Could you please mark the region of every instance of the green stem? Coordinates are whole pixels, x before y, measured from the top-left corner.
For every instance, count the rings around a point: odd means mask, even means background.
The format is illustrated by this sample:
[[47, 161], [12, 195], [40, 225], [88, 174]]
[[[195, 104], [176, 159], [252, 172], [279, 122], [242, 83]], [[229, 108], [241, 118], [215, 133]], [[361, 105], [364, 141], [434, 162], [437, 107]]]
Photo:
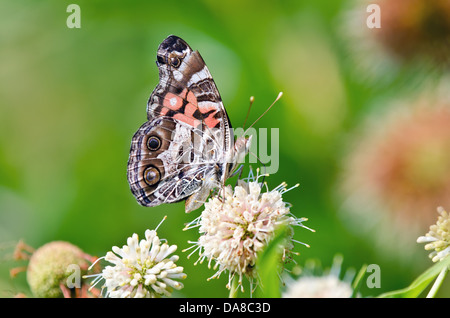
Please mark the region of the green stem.
[[434, 298], [436, 295], [440, 287], [445, 279], [446, 275], [448, 271], [448, 266], [445, 266], [441, 271], [435, 281], [427, 296], [425, 297], [430, 298]]
[[355, 298], [358, 296], [358, 292], [363, 283], [363, 279], [366, 273], [367, 269], [367, 264], [363, 264], [363, 265], [355, 278], [352, 284], [353, 291], [351, 297], [351, 298]]
[[238, 290], [238, 283], [237, 281], [238, 279], [235, 274], [234, 277], [233, 276], [232, 281], [229, 294], [229, 298], [237, 298]]

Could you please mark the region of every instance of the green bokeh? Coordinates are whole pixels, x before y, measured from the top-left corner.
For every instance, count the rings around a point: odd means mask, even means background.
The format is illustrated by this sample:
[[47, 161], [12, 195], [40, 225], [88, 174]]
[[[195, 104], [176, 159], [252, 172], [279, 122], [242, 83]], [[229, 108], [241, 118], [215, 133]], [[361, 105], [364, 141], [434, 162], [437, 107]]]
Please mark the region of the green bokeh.
[[[300, 187], [286, 194], [284, 199], [293, 204], [292, 211], [298, 216], [310, 219], [305, 224], [317, 232], [297, 228], [295, 238], [311, 245], [309, 249], [300, 245], [295, 249], [301, 254], [295, 259], [301, 264], [308, 258], [318, 258], [324, 266], [330, 266], [336, 252], [344, 255], [344, 267], [360, 268], [362, 264], [378, 263], [382, 270], [382, 285], [380, 290], [362, 290], [368, 296], [406, 286], [430, 264], [423, 247], [417, 245], [413, 263], [379, 250], [370, 238], [353, 233], [338, 212], [341, 204], [335, 192], [343, 151], [343, 140], [368, 110], [372, 100], [383, 94], [392, 94], [393, 88], [372, 87], [370, 83], [355, 79], [343, 44], [337, 31], [337, 21], [346, 3], [334, 1], [75, 1], [81, 8], [81, 29], [68, 29], [66, 7], [73, 1], [19, 1], [7, 0], [0, 3], [0, 235], [3, 259], [0, 265], [0, 297], [10, 297], [19, 292], [29, 293], [24, 274], [11, 281], [7, 270], [16, 264], [8, 260], [9, 244], [20, 239], [35, 247], [53, 240], [65, 240], [77, 245], [89, 254], [102, 256], [114, 245], [122, 246], [133, 232], [143, 236], [147, 228], [153, 229], [164, 216], [169, 216], [157, 233], [178, 247], [179, 265], [184, 266], [188, 277], [184, 282], [185, 288], [175, 295], [189, 297], [227, 297], [226, 274], [218, 280], [206, 281], [215, 272], [204, 264], [193, 265], [196, 258], [187, 259], [181, 250], [189, 246], [187, 240], [197, 240], [196, 230], [182, 231], [183, 225], [199, 215], [200, 210], [185, 215], [183, 203], [147, 208], [139, 206], [130, 192], [126, 178], [126, 165], [132, 135], [145, 120], [146, 101], [159, 80], [155, 62], [157, 46], [167, 35], [174, 34], [180, 36], [201, 53], [215, 79], [234, 127], [241, 126], [247, 112], [249, 96], [256, 96], [249, 121], [256, 119], [271, 103], [281, 90], [285, 95], [270, 112], [257, 123], [255, 127], [280, 128], [280, 146], [279, 171], [267, 180], [271, 188], [285, 180], [290, 186], [300, 182]], [[400, 91], [404, 82], [394, 83]]]

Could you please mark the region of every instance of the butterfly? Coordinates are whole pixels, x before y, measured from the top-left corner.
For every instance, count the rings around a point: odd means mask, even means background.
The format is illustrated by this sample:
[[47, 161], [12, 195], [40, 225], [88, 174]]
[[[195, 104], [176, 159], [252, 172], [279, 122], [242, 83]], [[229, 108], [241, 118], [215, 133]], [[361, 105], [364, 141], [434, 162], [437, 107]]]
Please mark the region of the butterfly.
[[171, 34], [158, 46], [156, 63], [159, 70], [159, 83], [150, 95], [147, 105], [147, 120], [138, 130], [132, 138], [127, 170], [127, 177], [130, 188], [138, 203], [144, 206], [151, 207], [166, 203], [172, 203], [185, 200], [185, 211], [190, 212], [199, 208], [207, 199], [212, 189], [221, 187], [229, 177], [233, 174], [248, 152], [252, 137], [234, 137], [230, 121], [215, 83], [203, 59], [198, 51], [193, 51], [185, 41]]

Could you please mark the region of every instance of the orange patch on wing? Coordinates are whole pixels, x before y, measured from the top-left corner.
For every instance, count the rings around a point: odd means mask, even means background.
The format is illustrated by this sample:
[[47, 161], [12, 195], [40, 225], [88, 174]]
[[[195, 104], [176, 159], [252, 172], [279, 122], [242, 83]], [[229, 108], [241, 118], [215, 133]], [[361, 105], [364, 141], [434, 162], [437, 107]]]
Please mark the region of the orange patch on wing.
[[218, 112], [214, 112], [214, 113], [209, 114], [207, 118], [204, 119], [204, 120], [206, 124], [209, 128], [214, 128], [219, 122], [220, 124], [220, 120], [214, 117], [214, 115]]
[[188, 116], [193, 117], [194, 112], [197, 110], [197, 107], [190, 103], [188, 103], [187, 105], [186, 103], [185, 110], [185, 114]]
[[187, 116], [195, 118], [193, 116], [194, 112], [198, 109], [197, 102], [197, 100], [193, 93], [190, 90], [189, 93], [187, 95], [186, 99], [188, 102], [185, 107], [185, 111], [184, 112]]
[[188, 124], [189, 125], [193, 127], [197, 127], [202, 123], [198, 120], [193, 118], [194, 117], [189, 117], [184, 114], [178, 113], [172, 117], [178, 120]]
[[179, 96], [171, 93], [167, 93], [165, 97], [163, 102], [163, 106], [170, 109], [175, 111], [181, 108], [183, 104], [183, 99]]
[[188, 92], [190, 93], [188, 93], [186, 98], [188, 102], [196, 106], [197, 104], [197, 100], [194, 94], [190, 91]]
[[165, 108], [161, 110], [161, 115], [164, 115], [170, 110], [168, 109], [176, 111], [180, 109], [183, 105], [183, 101], [186, 97], [187, 91], [187, 89], [184, 89], [179, 95], [175, 94], [169, 92], [164, 96], [163, 105]]

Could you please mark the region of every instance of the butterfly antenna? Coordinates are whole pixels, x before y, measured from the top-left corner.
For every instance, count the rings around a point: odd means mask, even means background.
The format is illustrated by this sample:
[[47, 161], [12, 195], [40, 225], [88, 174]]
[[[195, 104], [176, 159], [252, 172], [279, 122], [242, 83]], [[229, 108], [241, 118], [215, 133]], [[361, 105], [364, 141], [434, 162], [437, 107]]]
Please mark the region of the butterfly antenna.
[[251, 96], [250, 99], [250, 105], [249, 105], [247, 114], [245, 120], [244, 119], [243, 129], [245, 129], [245, 125], [249, 116], [250, 112], [250, 110], [254, 102], [254, 96]]
[[271, 109], [278, 100], [282, 97], [283, 93], [284, 92], [280, 92], [277, 97], [272, 104], [268, 107], [266, 111], [257, 118], [247, 129], [246, 131], [245, 129], [244, 135], [246, 135], [247, 131], [257, 122]]

